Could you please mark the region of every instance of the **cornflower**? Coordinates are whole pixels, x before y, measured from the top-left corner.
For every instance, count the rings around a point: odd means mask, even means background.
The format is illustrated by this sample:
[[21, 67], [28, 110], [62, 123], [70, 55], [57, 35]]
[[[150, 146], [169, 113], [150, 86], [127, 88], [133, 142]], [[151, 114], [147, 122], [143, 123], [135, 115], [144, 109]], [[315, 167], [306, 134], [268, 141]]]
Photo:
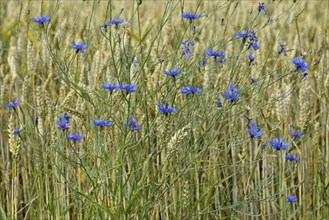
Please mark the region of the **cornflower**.
[[284, 139], [282, 138], [275, 138], [275, 139], [273, 138], [270, 142], [271, 146], [276, 150], [278, 151], [279, 150], [287, 150], [288, 146], [288, 145], [287, 141], [286, 143], [284, 143]]
[[229, 102], [234, 102], [238, 101], [241, 97], [240, 95], [240, 91], [237, 88], [233, 83], [230, 83], [230, 86], [228, 91], [224, 93], [224, 97], [225, 99], [231, 101]]
[[76, 50], [76, 53], [81, 52], [79, 53], [84, 53], [84, 51], [88, 48], [88, 44], [83, 45], [83, 43], [81, 42], [77, 44], [76, 45], [75, 41], [72, 41], [73, 46], [68, 46], [71, 48]]
[[264, 3], [259, 3], [258, 8], [259, 12], [263, 14], [266, 14], [267, 12], [264, 6]]
[[107, 120], [102, 121], [100, 120], [94, 120], [93, 122], [94, 126], [99, 127], [102, 129], [103, 127], [107, 127], [111, 126], [111, 123]]
[[79, 135], [80, 134], [76, 134], [74, 137], [72, 134], [70, 134], [67, 136], [68, 140], [74, 141], [73, 142], [75, 143], [79, 141], [83, 140], [84, 137]]
[[59, 116], [59, 118], [60, 120], [55, 123], [58, 125], [58, 129], [60, 130], [64, 130], [68, 129], [71, 125], [73, 123], [69, 123], [69, 118], [72, 118], [70, 116], [66, 115], [62, 116]]
[[175, 113], [177, 110], [175, 108], [167, 106], [166, 104], [163, 104], [158, 106], [159, 111], [166, 115], [167, 116], [170, 114]]
[[174, 68], [174, 70], [170, 72], [171, 71], [165, 70], [164, 73], [165, 75], [170, 76], [174, 78], [180, 74], [181, 68]]
[[124, 125], [124, 127], [128, 128], [129, 126], [130, 128], [130, 130], [133, 131], [140, 131], [141, 129], [141, 124], [137, 124], [137, 120], [135, 118], [129, 117], [129, 123]]
[[303, 78], [305, 78], [309, 75], [308, 74], [306, 71], [309, 65], [309, 64], [306, 63], [303, 59], [299, 58], [297, 58], [295, 57], [293, 61], [293, 65], [294, 64], [296, 68], [296, 72], [302, 72], [303, 74]]
[[184, 87], [181, 91], [181, 93], [187, 95], [192, 94], [192, 95], [197, 93], [201, 93], [202, 91], [202, 89], [200, 88], [196, 88], [185, 86], [187, 87]]
[[20, 105], [20, 103], [17, 99], [15, 102], [11, 102], [11, 100], [9, 104], [5, 104], [5, 105], [8, 109], [12, 109], [16, 110], [14, 109]]
[[49, 16], [44, 16], [46, 17], [41, 16], [40, 18], [34, 18], [33, 21], [41, 26], [44, 26], [44, 23], [50, 21], [51, 19], [51, 17]]
[[263, 132], [255, 125], [254, 124], [250, 124], [250, 130], [246, 131], [248, 132], [246, 133], [250, 135], [250, 138], [254, 139], [262, 136], [263, 134]]

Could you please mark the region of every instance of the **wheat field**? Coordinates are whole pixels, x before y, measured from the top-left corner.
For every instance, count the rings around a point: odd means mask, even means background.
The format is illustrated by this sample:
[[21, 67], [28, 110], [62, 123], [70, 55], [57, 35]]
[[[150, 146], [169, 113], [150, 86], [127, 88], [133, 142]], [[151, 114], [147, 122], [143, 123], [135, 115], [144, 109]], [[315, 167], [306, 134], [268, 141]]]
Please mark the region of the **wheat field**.
[[267, 0], [263, 2], [243, 0], [191, 1], [157, 0], [116, 1], [94, 0], [54, 0], [34, 1], [0, 1], [0, 219], [250, 219], [329, 219], [329, 46], [328, 23], [329, 1]]

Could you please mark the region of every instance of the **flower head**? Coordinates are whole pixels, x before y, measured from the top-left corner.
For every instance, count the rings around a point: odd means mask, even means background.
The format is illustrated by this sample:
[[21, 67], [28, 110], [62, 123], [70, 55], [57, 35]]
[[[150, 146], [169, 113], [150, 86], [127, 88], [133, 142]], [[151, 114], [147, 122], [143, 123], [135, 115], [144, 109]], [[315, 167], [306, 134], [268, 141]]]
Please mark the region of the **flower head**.
[[13, 134], [16, 135], [20, 135], [21, 131], [19, 130], [14, 130]]
[[124, 21], [124, 19], [117, 20], [111, 19], [113, 20], [109, 23], [115, 25], [117, 28], [118, 26], [118, 25], [123, 23]]
[[255, 57], [252, 56], [252, 50], [250, 50], [250, 55], [249, 53], [248, 57], [250, 64], [254, 65]]
[[294, 64], [296, 68], [296, 72], [302, 72], [303, 74], [303, 78], [307, 77], [307, 75], [308, 75], [306, 71], [309, 65], [309, 64], [306, 63], [303, 59], [299, 58], [297, 58], [295, 57], [293, 61], [293, 65]]
[[58, 129], [63, 130], [64, 130], [68, 129], [71, 125], [73, 123], [69, 123], [69, 118], [72, 118], [70, 116], [66, 115], [62, 116], [59, 116], [59, 118], [60, 120], [55, 123], [58, 125]]
[[278, 151], [279, 150], [287, 150], [288, 146], [288, 143], [286, 143], [288, 142], [284, 143], [284, 139], [282, 138], [273, 138], [270, 142], [271, 146], [276, 150]]
[[214, 51], [208, 50], [206, 53], [207, 56], [214, 57], [216, 59], [218, 57], [224, 57], [225, 56], [225, 52], [223, 51], [219, 53]]
[[200, 88], [196, 88], [185, 86], [187, 87], [184, 87], [181, 91], [181, 93], [186, 95], [200, 93], [202, 92], [202, 89]]
[[124, 125], [126, 128], [130, 127], [130, 130], [133, 131], [140, 131], [141, 129], [141, 124], [137, 124], [137, 120], [135, 118], [129, 117], [129, 123]]
[[74, 136], [72, 134], [68, 134], [67, 138], [75, 143], [79, 141], [83, 140], [84, 137], [77, 134]]
[[279, 55], [286, 56], [287, 56], [285, 49], [286, 44], [285, 43], [281, 43], [283, 44], [280, 44], [280, 48]]
[[175, 108], [167, 106], [166, 104], [163, 104], [158, 106], [159, 111], [163, 113], [167, 116], [168, 115], [176, 112], [177, 110]]
[[233, 83], [231, 83], [228, 91], [224, 93], [224, 97], [225, 99], [231, 101], [229, 102], [234, 102], [238, 101], [241, 97], [240, 95], [240, 91], [237, 88]]
[[298, 201], [296, 197], [292, 196], [287, 196], [287, 202], [292, 203], [294, 203]]
[[200, 17], [200, 15], [187, 13], [182, 13], [182, 18], [184, 19], [188, 19], [191, 23], [192, 21], [193, 20], [201, 18]]
[[39, 18], [34, 18], [33, 21], [38, 24], [42, 26], [43, 26], [45, 22], [47, 22], [51, 20], [51, 18], [52, 17], [48, 16], [43, 17], [43, 16]]
[[301, 132], [299, 133], [292, 128], [291, 129], [291, 133], [292, 137], [297, 138], [298, 138], [304, 135], [305, 133], [306, 132]]
[[246, 45], [247, 47], [248, 50], [251, 46], [254, 50], [258, 50], [260, 47], [256, 42], [250, 41], [249, 42], [248, 41]]
[[182, 42], [183, 47], [183, 51], [185, 55], [187, 58], [191, 58], [193, 55], [190, 49], [190, 46], [194, 46], [194, 41], [187, 40]]
[[171, 72], [166, 70], [164, 72], [165, 75], [169, 76], [174, 77], [174, 78], [180, 74], [181, 68], [173, 68], [175, 69]]
[[125, 93], [132, 93], [136, 91], [137, 91], [138, 88], [133, 84], [130, 84], [128, 87], [125, 82], [121, 84], [120, 84], [116, 87], [118, 87], [118, 89], [125, 91], [127, 92]]
[[83, 43], [81, 42], [77, 44], [76, 45], [75, 41], [72, 41], [73, 46], [68, 46], [71, 48], [76, 50], [76, 53], [81, 52], [79, 53], [84, 53], [84, 51], [88, 48], [88, 44], [83, 45]]
[[9, 104], [5, 104], [6, 107], [10, 109], [14, 109], [20, 105], [20, 103], [17, 99], [15, 102], [10, 102]]
[[244, 42], [249, 36], [249, 32], [248, 29], [244, 32], [246, 33], [240, 33], [236, 32], [235, 34], [235, 38], [238, 39], [242, 38]]
[[264, 6], [264, 3], [259, 3], [258, 8], [259, 12], [263, 14], [266, 14], [267, 12]]
[[94, 126], [99, 127], [102, 129], [103, 127], [107, 127], [111, 126], [111, 123], [107, 120], [102, 121], [100, 120], [94, 120], [93, 122]]
[[299, 158], [297, 157], [295, 157], [291, 155], [286, 155], [285, 158], [287, 161], [294, 161], [298, 162], [299, 160]]
[[248, 132], [246, 133], [250, 135], [251, 136], [249, 137], [254, 139], [262, 136], [263, 134], [263, 133], [256, 125], [252, 124], [250, 124], [250, 130], [246, 131]]
[[113, 91], [118, 89], [118, 86], [110, 85], [112, 84], [104, 85], [103, 83], [102, 88], [111, 92], [112, 94]]

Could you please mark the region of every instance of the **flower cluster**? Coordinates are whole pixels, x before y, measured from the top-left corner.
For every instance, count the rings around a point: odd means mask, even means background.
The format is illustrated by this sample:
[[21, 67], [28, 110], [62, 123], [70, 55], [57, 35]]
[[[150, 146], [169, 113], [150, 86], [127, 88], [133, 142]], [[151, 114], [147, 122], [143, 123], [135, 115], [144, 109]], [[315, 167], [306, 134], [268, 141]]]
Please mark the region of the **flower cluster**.
[[220, 52], [219, 53], [214, 51], [208, 50], [206, 53], [206, 55], [210, 57], [214, 57], [214, 59], [218, 61], [218, 62], [222, 64], [226, 62], [227, 60], [227, 59], [223, 57], [225, 57], [225, 53], [224, 51]]
[[166, 116], [170, 114], [175, 113], [177, 110], [175, 108], [167, 106], [166, 104], [163, 104], [158, 106], [159, 111], [166, 115]]
[[201, 93], [202, 91], [202, 89], [200, 88], [196, 88], [185, 86], [187, 87], [184, 87], [181, 91], [181, 93], [185, 95], [189, 95], [191, 94], [193, 95], [197, 93]]
[[113, 18], [110, 22], [109, 20], [108, 23], [101, 25], [99, 25], [105, 29], [108, 27], [112, 26], [110, 25], [115, 25], [116, 30], [118, 27], [118, 25], [122, 24], [124, 21], [124, 19], [114, 20]]
[[306, 63], [303, 59], [299, 58], [297, 58], [295, 57], [293, 61], [294, 66], [295, 64], [296, 72], [301, 72], [304, 79], [305, 78], [309, 75], [308, 74], [306, 71], [309, 65], [309, 64]]
[[129, 123], [124, 125], [126, 128], [130, 128], [131, 131], [140, 131], [141, 129], [141, 124], [137, 124], [137, 119], [130, 117], [129, 118]]

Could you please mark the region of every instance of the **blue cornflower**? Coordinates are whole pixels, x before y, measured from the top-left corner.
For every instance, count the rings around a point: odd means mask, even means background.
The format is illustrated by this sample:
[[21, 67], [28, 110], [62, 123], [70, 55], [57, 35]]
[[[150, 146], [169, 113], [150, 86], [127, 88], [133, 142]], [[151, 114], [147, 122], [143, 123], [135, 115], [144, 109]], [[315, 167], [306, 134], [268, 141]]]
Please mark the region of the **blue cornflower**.
[[79, 52], [84, 53], [84, 51], [88, 48], [88, 44], [83, 45], [83, 43], [81, 42], [77, 44], [76, 45], [75, 41], [72, 41], [73, 46], [68, 46], [71, 48], [75, 49], [77, 54]]
[[306, 62], [302, 59], [300, 58], [296, 58], [296, 56], [293, 61], [293, 65], [294, 64], [296, 68], [296, 72], [302, 72], [303, 74], [303, 78], [307, 77], [308, 73], [307, 75], [306, 69], [308, 68], [309, 64], [305, 63]]
[[115, 25], [115, 26], [117, 29], [118, 25], [123, 23], [124, 21], [124, 19], [117, 20], [111, 19], [113, 20], [109, 23]]
[[236, 32], [235, 34], [235, 38], [237, 39], [242, 38], [244, 42], [249, 36], [249, 32], [248, 29], [244, 32], [246, 33], [240, 33]]
[[177, 110], [175, 108], [167, 106], [166, 104], [163, 104], [158, 106], [159, 111], [165, 114], [166, 116], [172, 113], [175, 113]]
[[258, 8], [259, 12], [263, 14], [266, 14], [267, 12], [264, 6], [264, 3], [259, 3]]
[[200, 93], [202, 92], [202, 89], [200, 88], [196, 88], [185, 86], [187, 87], [184, 87], [181, 91], [181, 93], [187, 95], [191, 94]]
[[107, 120], [102, 121], [100, 120], [94, 120], [93, 122], [94, 126], [99, 127], [102, 129], [103, 127], [107, 127], [111, 126], [111, 123]]
[[83, 140], [84, 137], [77, 134], [74, 136], [72, 134], [68, 134], [67, 138], [75, 143], [79, 141]]
[[34, 18], [33, 21], [38, 24], [42, 26], [43, 26], [45, 22], [47, 22], [51, 20], [51, 18], [52, 17], [48, 16], [43, 17], [43, 16], [39, 18]]
[[246, 45], [248, 50], [251, 46], [254, 50], [257, 50], [261, 47], [255, 42], [249, 41]]
[[252, 56], [252, 52], [253, 54], [252, 50], [250, 50], [250, 54], [248, 54], [248, 57], [250, 64], [254, 65], [255, 57]]
[[270, 142], [271, 146], [276, 150], [287, 150], [288, 146], [288, 145], [287, 141], [286, 143], [284, 143], [284, 139], [282, 138], [273, 138]]
[[287, 56], [285, 49], [286, 44], [285, 43], [281, 43], [283, 44], [280, 44], [280, 48], [279, 55], [286, 56]]
[[231, 101], [229, 102], [234, 102], [238, 101], [241, 97], [240, 95], [240, 91], [237, 88], [233, 83], [230, 83], [230, 86], [228, 91], [224, 93], [224, 97], [225, 99]]
[[297, 138], [298, 138], [304, 135], [305, 133], [306, 132], [302, 132], [300, 133], [296, 132], [292, 127], [291, 129], [292, 137]]
[[192, 20], [200, 18], [200, 15], [187, 13], [182, 13], [182, 18], [187, 19], [191, 22], [192, 22]]
[[180, 74], [181, 68], [173, 68], [175, 69], [171, 72], [166, 70], [164, 72], [165, 75], [170, 76], [174, 78]]
[[118, 85], [118, 89], [126, 91], [126, 93], [132, 93], [136, 91], [137, 91], [138, 88], [133, 84], [131, 84], [128, 86], [127, 87], [126, 83], [123, 83]]
[[6, 107], [10, 109], [10, 108], [13, 109], [14, 109], [20, 105], [20, 103], [17, 99], [15, 102], [10, 102], [9, 104], [5, 104]]
[[191, 58], [193, 55], [190, 49], [190, 46], [194, 46], [194, 41], [187, 40], [182, 42], [183, 47], [183, 51], [185, 55], [187, 58]]
[[258, 80], [255, 78], [250, 77], [251, 84], [253, 84], [257, 82]]
[[291, 155], [286, 155], [285, 158], [287, 161], [294, 161], [298, 162], [299, 160], [299, 158], [297, 157], [295, 157]]
[[224, 57], [225, 56], [225, 52], [223, 51], [219, 53], [214, 51], [208, 50], [206, 53], [207, 56], [214, 57], [216, 59], [219, 57]]
[[103, 27], [105, 29], [111, 25], [111, 23], [109, 21], [108, 23], [100, 25], [100, 27]]
[[204, 61], [200, 60], [199, 63], [200, 66], [205, 66], [207, 63], [207, 61]]
[[294, 203], [298, 201], [296, 197], [292, 196], [287, 196], [287, 202], [292, 203]]
[[256, 37], [256, 33], [253, 31], [251, 31], [248, 36], [251, 41], [258, 42], [258, 38]]
[[141, 129], [141, 124], [137, 124], [137, 120], [135, 118], [129, 117], [129, 122], [130, 120], [129, 124], [127, 124], [123, 125], [127, 128], [130, 127], [130, 130], [133, 131], [140, 131]]
[[256, 125], [252, 124], [250, 124], [250, 130], [246, 131], [248, 132], [246, 133], [250, 135], [250, 138], [256, 139], [254, 138], [260, 137], [264, 134], [263, 133]]
[[20, 135], [21, 131], [19, 130], [14, 130], [13, 134], [16, 135]]
[[73, 123], [69, 123], [68, 118], [69, 120], [70, 116], [65, 115], [63, 116], [59, 116], [59, 118], [60, 120], [55, 123], [58, 125], [58, 129], [63, 130], [64, 130], [68, 129], [71, 125]]
[[105, 85], [103, 83], [102, 87], [103, 89], [108, 90], [112, 93], [113, 91], [118, 89], [118, 86], [112, 85], [111, 84]]

